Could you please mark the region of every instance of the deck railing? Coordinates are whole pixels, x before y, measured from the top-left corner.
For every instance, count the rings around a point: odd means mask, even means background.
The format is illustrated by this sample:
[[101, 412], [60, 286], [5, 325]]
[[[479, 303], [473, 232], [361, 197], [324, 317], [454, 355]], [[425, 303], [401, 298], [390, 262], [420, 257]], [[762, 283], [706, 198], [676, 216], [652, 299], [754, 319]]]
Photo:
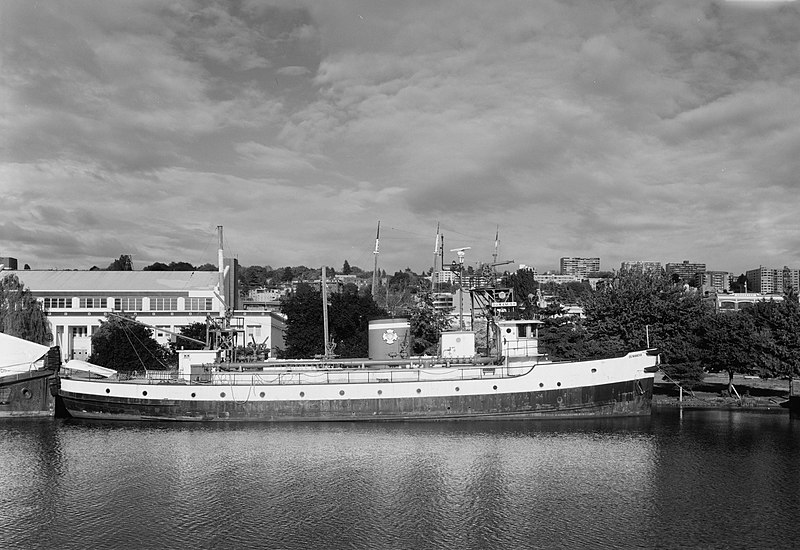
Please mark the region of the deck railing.
[[[217, 371], [212, 374], [208, 373], [193, 375], [191, 382], [212, 385], [287, 385], [381, 383], [412, 382], [446, 380], [499, 379], [517, 377], [529, 371], [531, 367], [508, 367], [500, 365], [472, 365], [470, 366], [418, 368], [362, 369], [320, 369], [273, 371]], [[176, 370], [168, 371], [120, 372], [116, 375], [115, 380], [144, 384], [185, 384], [189, 382], [181, 378]]]

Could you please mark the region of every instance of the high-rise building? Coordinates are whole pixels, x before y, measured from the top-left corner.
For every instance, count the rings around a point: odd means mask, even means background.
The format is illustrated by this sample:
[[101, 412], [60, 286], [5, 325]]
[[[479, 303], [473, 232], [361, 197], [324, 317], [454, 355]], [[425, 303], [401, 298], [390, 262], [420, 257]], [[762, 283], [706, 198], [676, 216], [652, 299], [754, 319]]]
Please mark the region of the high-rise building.
[[681, 263], [667, 263], [665, 268], [666, 276], [671, 277], [675, 276], [680, 280], [693, 285], [699, 285], [698, 274], [702, 273], [706, 271], [706, 263], [691, 263], [687, 260], [685, 260]]
[[797, 291], [800, 284], [800, 270], [786, 267], [779, 269], [766, 268], [761, 266], [757, 269], [749, 270], [746, 273], [748, 291], [769, 294], [776, 294], [787, 292], [790, 287]]
[[783, 283], [785, 292], [789, 290], [789, 288], [793, 289], [795, 293], [800, 292], [800, 269], [791, 269], [785, 266], [784, 265], [783, 272]]
[[640, 268], [643, 272], [652, 272], [661, 270], [661, 263], [657, 261], [645, 261], [637, 260], [635, 261], [627, 261], [621, 262], [621, 269], [628, 270], [636, 268]]
[[562, 257], [560, 260], [560, 271], [562, 275], [572, 275], [585, 278], [591, 273], [600, 271], [600, 258], [589, 258], [567, 257]]
[[706, 271], [698, 274], [697, 273], [698, 287], [709, 287], [721, 292], [727, 292], [731, 289], [730, 280], [730, 273], [722, 271]]

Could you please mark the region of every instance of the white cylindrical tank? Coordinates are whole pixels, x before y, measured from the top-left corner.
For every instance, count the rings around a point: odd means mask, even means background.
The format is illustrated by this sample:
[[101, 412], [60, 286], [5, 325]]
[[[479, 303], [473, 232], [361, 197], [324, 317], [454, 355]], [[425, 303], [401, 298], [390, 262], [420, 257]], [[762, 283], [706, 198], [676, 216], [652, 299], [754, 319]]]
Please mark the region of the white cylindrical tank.
[[378, 319], [369, 321], [369, 359], [375, 360], [407, 358], [411, 351], [410, 328], [409, 319], [401, 318], [393, 319]]

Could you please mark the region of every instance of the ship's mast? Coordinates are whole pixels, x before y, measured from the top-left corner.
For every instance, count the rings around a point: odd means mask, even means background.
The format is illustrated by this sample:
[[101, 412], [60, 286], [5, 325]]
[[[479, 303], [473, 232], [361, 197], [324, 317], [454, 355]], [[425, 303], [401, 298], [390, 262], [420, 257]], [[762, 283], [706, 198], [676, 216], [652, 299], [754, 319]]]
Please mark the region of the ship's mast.
[[327, 271], [326, 265], [321, 267], [321, 277], [323, 309], [323, 319], [324, 341], [324, 352], [323, 359], [327, 360], [331, 358], [332, 352], [329, 340], [328, 300], [327, 281], [326, 271]]
[[440, 242], [440, 228], [439, 223], [437, 223], [436, 238], [435, 245], [433, 253], [433, 262], [431, 274], [431, 290], [434, 291], [434, 280], [438, 281], [437, 272], [437, 258], [440, 252], [439, 248]]
[[218, 283], [219, 287], [219, 292], [220, 308], [219, 312], [221, 317], [224, 317], [226, 313], [226, 304], [225, 302], [226, 296], [224, 280], [224, 262], [223, 239], [223, 225], [217, 225], [218, 241], [218, 269], [219, 279]]
[[497, 262], [498, 251], [499, 245], [499, 226], [498, 224], [496, 231], [496, 235], [494, 244], [493, 263], [496, 264]]
[[372, 283], [372, 294], [374, 300], [377, 292], [377, 275], [378, 263], [379, 247], [379, 243], [380, 221], [378, 221], [374, 253], [374, 265]]

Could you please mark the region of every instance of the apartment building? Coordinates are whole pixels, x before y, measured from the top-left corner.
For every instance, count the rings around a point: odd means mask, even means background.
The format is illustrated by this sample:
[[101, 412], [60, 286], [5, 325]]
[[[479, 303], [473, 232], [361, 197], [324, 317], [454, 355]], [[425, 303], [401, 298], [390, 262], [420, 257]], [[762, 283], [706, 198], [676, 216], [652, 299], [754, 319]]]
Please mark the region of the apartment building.
[[665, 272], [668, 278], [675, 276], [680, 280], [693, 285], [699, 286], [698, 275], [707, 271], [705, 263], [693, 263], [685, 260], [681, 263], [667, 263], [665, 267]]
[[661, 262], [655, 261], [649, 261], [635, 260], [633, 261], [625, 261], [621, 262], [621, 269], [626, 270], [636, 269], [640, 269], [644, 272], [657, 272], [661, 270]]
[[560, 260], [560, 273], [563, 275], [571, 275], [582, 278], [587, 278], [589, 273], [598, 272], [600, 271], [600, 257], [590, 258], [566, 257], [562, 257]]
[[731, 287], [731, 276], [729, 272], [721, 271], [705, 271], [696, 275], [699, 288], [710, 288], [720, 292], [728, 292]]
[[769, 268], [761, 266], [758, 269], [748, 270], [746, 274], [748, 290], [752, 292], [757, 292], [766, 294], [771, 293], [782, 293], [787, 292], [790, 287], [796, 291], [800, 285], [800, 270], [796, 269], [791, 269], [785, 266], [781, 269]]

